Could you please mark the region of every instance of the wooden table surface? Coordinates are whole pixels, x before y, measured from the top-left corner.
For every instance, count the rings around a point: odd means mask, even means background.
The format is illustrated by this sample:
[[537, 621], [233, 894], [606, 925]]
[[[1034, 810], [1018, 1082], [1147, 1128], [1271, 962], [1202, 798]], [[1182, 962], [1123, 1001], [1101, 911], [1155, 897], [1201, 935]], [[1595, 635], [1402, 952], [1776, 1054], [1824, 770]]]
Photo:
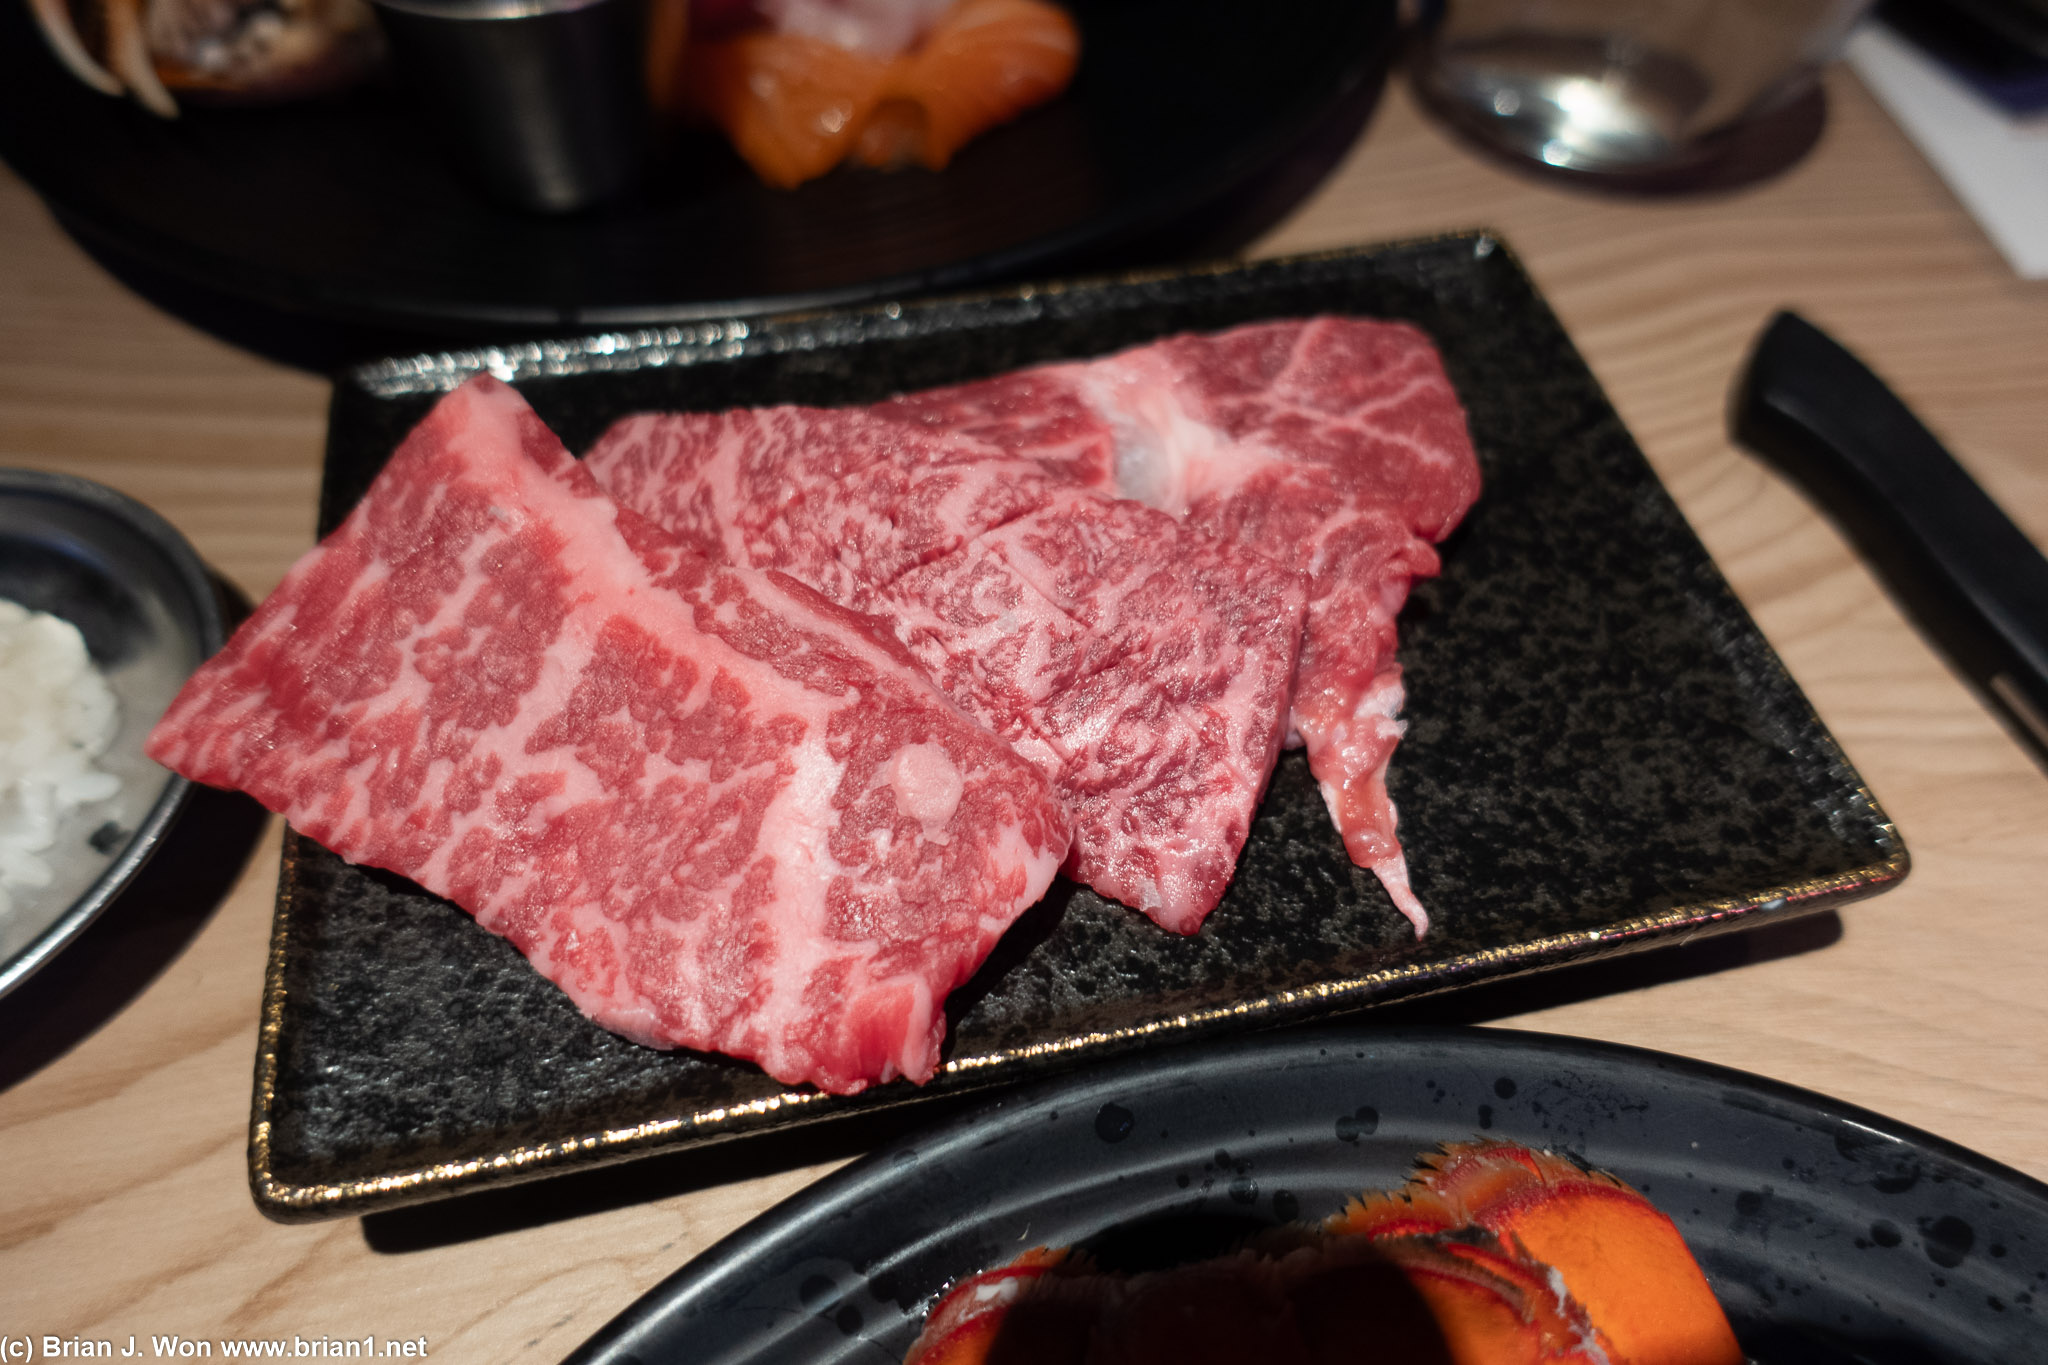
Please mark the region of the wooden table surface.
[[[1905, 836], [1914, 870], [1899, 889], [1801, 928], [1706, 946], [1636, 968], [1495, 991], [1437, 1014], [1642, 1044], [1806, 1085], [1933, 1131], [2041, 1178], [2048, 1170], [2048, 779], [1906, 620], [1834, 529], [1774, 472], [1729, 444], [1723, 405], [1748, 344], [1775, 308], [1793, 305], [1863, 354], [2038, 542], [2048, 544], [2048, 286], [2020, 281], [1849, 73], [1828, 76], [1829, 124], [1813, 153], [1782, 175], [1745, 189], [1676, 199], [1619, 198], [1540, 182], [1477, 157], [1424, 120], [1396, 85], [1333, 176], [1255, 249], [1265, 255], [1488, 224], [1518, 251], [1732, 583]], [[244, 868], [201, 868], [204, 894], [161, 890], [168, 926], [128, 903], [91, 963], [112, 985], [77, 969], [36, 997], [37, 1010], [0, 1009], [0, 1337], [111, 1339], [259, 1337], [420, 1338], [434, 1360], [553, 1362], [694, 1253], [844, 1159], [830, 1150], [795, 1170], [733, 1161], [577, 1202], [537, 1193], [506, 1215], [409, 1241], [355, 1220], [280, 1227], [257, 1214], [246, 1188], [247, 1113], [278, 839], [273, 824]], [[311, 540], [328, 384], [229, 347], [142, 303], [81, 254], [18, 179], [0, 174], [0, 465], [64, 471], [112, 484], [158, 509], [252, 599], [268, 591]]]

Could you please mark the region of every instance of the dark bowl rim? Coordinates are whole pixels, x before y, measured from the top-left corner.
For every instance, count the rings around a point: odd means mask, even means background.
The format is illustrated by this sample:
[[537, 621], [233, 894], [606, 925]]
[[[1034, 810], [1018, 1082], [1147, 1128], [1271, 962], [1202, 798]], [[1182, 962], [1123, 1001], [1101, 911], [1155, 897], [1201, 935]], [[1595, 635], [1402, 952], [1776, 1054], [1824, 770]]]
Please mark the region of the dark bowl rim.
[[1898, 1144], [2042, 1211], [2048, 1210], [2048, 1182], [1931, 1131], [1796, 1083], [1688, 1055], [1609, 1039], [1488, 1025], [1381, 1025], [1357, 1020], [1194, 1042], [1153, 1053], [1116, 1058], [1034, 1083], [901, 1135], [783, 1197], [696, 1254], [617, 1313], [566, 1357], [562, 1365], [628, 1365], [674, 1329], [672, 1319], [714, 1300], [717, 1289], [752, 1275], [761, 1257], [802, 1241], [813, 1229], [854, 1218], [904, 1185], [907, 1171], [944, 1164], [1042, 1127], [1047, 1111], [1093, 1112], [1094, 1106], [1185, 1086], [1227, 1088], [1253, 1073], [1319, 1065], [1332, 1054], [1355, 1052], [1361, 1065], [1438, 1050], [1484, 1059], [1518, 1058], [1620, 1069], [1702, 1091], [1719, 1088], [1724, 1104], [1824, 1134]]

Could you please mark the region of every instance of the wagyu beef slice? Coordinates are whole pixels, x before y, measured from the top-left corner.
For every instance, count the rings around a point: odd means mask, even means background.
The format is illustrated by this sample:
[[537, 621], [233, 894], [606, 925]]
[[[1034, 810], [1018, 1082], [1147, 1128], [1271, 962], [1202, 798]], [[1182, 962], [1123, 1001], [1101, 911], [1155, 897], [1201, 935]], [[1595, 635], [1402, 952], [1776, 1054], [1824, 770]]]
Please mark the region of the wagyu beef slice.
[[1308, 573], [1312, 586], [1291, 719], [1352, 859], [1378, 873], [1396, 904], [1423, 930], [1428, 918], [1410, 889], [1385, 786], [1385, 765], [1402, 731], [1394, 621], [1413, 580], [1438, 571], [1433, 543], [1450, 533], [1477, 495], [1480, 477], [1461, 407], [1429, 339], [1406, 324], [1330, 317], [1256, 324], [1216, 334], [1180, 336], [1101, 359], [1048, 366], [900, 398], [873, 408], [930, 432], [960, 427], [978, 442], [1183, 517], [1189, 525]]
[[777, 1078], [846, 1093], [897, 1075], [928, 1079], [938, 1062], [942, 1002], [1049, 883], [1067, 847], [1063, 813], [1038, 772], [937, 693], [887, 632], [785, 577], [715, 564], [608, 500], [510, 388], [480, 377], [450, 395], [413, 431], [343, 526], [307, 556], [176, 701], [149, 742], [156, 758], [201, 782], [243, 788], [346, 859], [403, 873], [506, 937], [598, 1023], [647, 1044], [713, 1049], [756, 1061]]
[[1283, 734], [1305, 596], [1300, 576], [1191, 532], [1168, 515], [1076, 484], [1031, 460], [1004, 459], [972, 440], [860, 412], [784, 408], [713, 414], [640, 415], [617, 423], [585, 458], [608, 493], [712, 552], [794, 575], [843, 604], [884, 617], [941, 688], [1047, 772], [1073, 819], [1069, 874], [1179, 932], [1193, 932], [1225, 890]]

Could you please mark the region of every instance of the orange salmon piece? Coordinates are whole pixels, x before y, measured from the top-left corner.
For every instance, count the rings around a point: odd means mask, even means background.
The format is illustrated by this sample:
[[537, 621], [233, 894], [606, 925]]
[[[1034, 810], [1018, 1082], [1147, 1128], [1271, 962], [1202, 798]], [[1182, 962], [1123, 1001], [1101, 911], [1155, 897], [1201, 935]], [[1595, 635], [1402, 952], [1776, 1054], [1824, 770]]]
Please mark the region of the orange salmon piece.
[[914, 163], [939, 171], [974, 136], [1056, 96], [1071, 80], [1079, 58], [1079, 34], [1065, 10], [1042, 0], [960, 0], [940, 18], [919, 46], [893, 63], [881, 96], [854, 149], [855, 159], [870, 166], [885, 167]]
[[825, 173], [845, 158], [883, 94], [893, 64], [804, 35], [760, 31], [686, 46], [683, 97], [715, 122], [764, 183], [787, 189]]

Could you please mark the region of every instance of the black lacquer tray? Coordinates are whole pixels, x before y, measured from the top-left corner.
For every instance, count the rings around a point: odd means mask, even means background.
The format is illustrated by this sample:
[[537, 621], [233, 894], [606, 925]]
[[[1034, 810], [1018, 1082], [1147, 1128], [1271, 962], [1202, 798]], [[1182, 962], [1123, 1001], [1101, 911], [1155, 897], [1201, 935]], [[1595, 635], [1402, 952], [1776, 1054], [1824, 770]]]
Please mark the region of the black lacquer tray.
[[1721, 578], [1522, 269], [1492, 236], [1476, 234], [1284, 261], [1026, 288], [991, 294], [389, 361], [353, 372], [335, 390], [321, 521], [335, 526], [406, 431], [441, 393], [480, 367], [513, 381], [573, 449], [584, 449], [615, 416], [644, 408], [847, 402], [1256, 319], [1335, 310], [1410, 319], [1435, 336], [1469, 412], [1487, 488], [1444, 552], [1445, 574], [1419, 588], [1401, 622], [1410, 730], [1390, 773], [1416, 889], [1438, 923], [1420, 944], [1370, 876], [1347, 861], [1299, 753], [1282, 758], [1226, 899], [1196, 938], [1181, 939], [1064, 881], [1016, 926], [951, 1005], [945, 1069], [926, 1089], [891, 1084], [847, 1100], [787, 1089], [738, 1061], [641, 1049], [588, 1023], [508, 945], [402, 879], [349, 866], [302, 838], [288, 838], [265, 1008], [250, 1152], [257, 1202], [280, 1219], [362, 1212], [508, 1180], [1038, 1076], [1126, 1049], [1293, 1021], [1814, 910], [1883, 888], [1907, 871], [1896, 833]]
[[2016, 1171], [1873, 1112], [1759, 1077], [1642, 1049], [1506, 1030], [1371, 1029], [1354, 1026], [1165, 1051], [1050, 1082], [892, 1144], [790, 1197], [657, 1285], [571, 1356], [566, 1365], [688, 1360], [693, 1365], [901, 1361], [932, 1299], [959, 1277], [1003, 1264], [1031, 1245], [1083, 1245], [1104, 1268], [1137, 1271], [1223, 1253], [1262, 1226], [1330, 1217], [1361, 1190], [1401, 1184], [1418, 1155], [1448, 1141], [1494, 1138], [1565, 1151], [1628, 1180], [1677, 1223], [1753, 1360], [1771, 1365], [1957, 1365], [2048, 1360], [2036, 1296], [2048, 1277], [2048, 1187]]

